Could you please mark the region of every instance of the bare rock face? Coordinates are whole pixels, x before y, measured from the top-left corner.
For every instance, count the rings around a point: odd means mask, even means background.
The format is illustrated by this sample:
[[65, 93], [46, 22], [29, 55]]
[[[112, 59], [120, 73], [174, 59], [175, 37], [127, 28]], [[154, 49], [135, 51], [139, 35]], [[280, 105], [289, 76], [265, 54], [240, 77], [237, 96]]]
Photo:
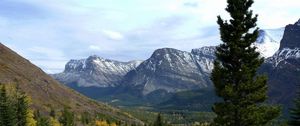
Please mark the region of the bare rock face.
[[209, 75], [213, 67], [214, 53], [214, 47], [204, 47], [202, 48], [193, 50], [192, 53], [178, 50], [170, 48], [165, 48], [156, 50], [149, 59], [145, 61], [135, 69], [126, 74], [122, 83], [127, 84], [128, 87], [134, 88], [141, 91], [143, 95], [145, 95], [157, 90], [164, 90], [168, 92], [175, 92], [194, 89], [204, 88], [208, 88], [212, 87], [209, 77]]
[[193, 89], [212, 87], [209, 77], [210, 72], [212, 71], [213, 65], [215, 47], [204, 47], [197, 49], [193, 49], [191, 53], [170, 48], [165, 48], [156, 50], [149, 59], [143, 62], [139, 61], [122, 62], [111, 60], [101, 58], [97, 56], [91, 56], [86, 59], [76, 60], [71, 60], [66, 64], [64, 72], [52, 75], [57, 80], [65, 84], [75, 84], [79, 87], [90, 87], [107, 88], [116, 87], [114, 88], [123, 87], [133, 89], [145, 95], [157, 90], [164, 90], [168, 92], [174, 92]]
[[66, 64], [64, 72], [57, 74], [51, 75], [57, 80], [66, 84], [75, 83], [80, 87], [116, 87], [123, 78], [124, 75], [131, 70], [136, 68], [142, 61], [138, 61], [122, 62], [112, 60], [104, 59], [100, 57], [96, 56], [91, 56], [86, 59], [76, 60], [71, 60]]
[[268, 80], [269, 88], [269, 93], [271, 97], [271, 102], [275, 103], [286, 104], [285, 109], [287, 113], [288, 107], [291, 107], [293, 99], [296, 93], [297, 89], [297, 85], [300, 81], [300, 20], [294, 24], [287, 25], [285, 28], [284, 35], [281, 41], [279, 50], [271, 57], [266, 59], [265, 63], [260, 67], [260, 72], [268, 75], [269, 81]]
[[296, 48], [300, 48], [300, 20], [294, 24], [287, 25], [285, 28], [284, 35], [281, 42], [280, 47], [281, 50], [285, 48], [293, 49]]

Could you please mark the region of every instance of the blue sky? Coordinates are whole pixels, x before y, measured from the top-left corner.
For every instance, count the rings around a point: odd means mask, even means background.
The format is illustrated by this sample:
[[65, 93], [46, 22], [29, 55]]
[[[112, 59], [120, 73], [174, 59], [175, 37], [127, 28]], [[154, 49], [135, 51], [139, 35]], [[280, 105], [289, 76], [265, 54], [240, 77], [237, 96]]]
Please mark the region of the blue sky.
[[[71, 59], [78, 59], [87, 57], [95, 54], [105, 58], [113, 59], [123, 61], [138, 59], [142, 60], [148, 58], [154, 50], [158, 48], [169, 47], [189, 51], [194, 48], [219, 44], [218, 27], [216, 23], [216, 16], [220, 15], [225, 18], [229, 18], [224, 9], [226, 6], [226, 0], [50, 0], [0, 0], [0, 41], [49, 73], [61, 72], [64, 68], [65, 63]], [[287, 0], [283, 3], [282, 0], [257, 0], [252, 9], [259, 15], [258, 27], [266, 29], [282, 27], [288, 24], [296, 22], [300, 17], [300, 0]]]

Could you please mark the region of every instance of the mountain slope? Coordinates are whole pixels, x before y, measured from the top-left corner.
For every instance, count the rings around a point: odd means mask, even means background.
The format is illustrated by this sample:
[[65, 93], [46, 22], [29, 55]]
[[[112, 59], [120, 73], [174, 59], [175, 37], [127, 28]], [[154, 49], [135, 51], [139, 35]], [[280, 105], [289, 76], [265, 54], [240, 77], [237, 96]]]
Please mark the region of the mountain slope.
[[32, 98], [33, 108], [37, 109], [44, 113], [49, 112], [51, 108], [58, 110], [62, 109], [64, 107], [68, 107], [73, 111], [77, 113], [87, 112], [94, 113], [101, 113], [116, 119], [125, 121], [129, 122], [133, 122], [142, 123], [137, 120], [128, 116], [120, 111], [109, 106], [101, 103], [96, 102], [83, 96], [59, 83], [46, 74], [40, 69], [32, 64], [31, 63], [0, 43], [0, 83], [5, 84], [18, 84], [22, 90], [28, 94]]
[[286, 105], [284, 109], [287, 110], [292, 104], [293, 99], [297, 90], [297, 85], [299, 85], [300, 79], [300, 20], [294, 24], [287, 25], [285, 28], [284, 35], [281, 41], [280, 47], [278, 51], [271, 57], [267, 59], [265, 63], [261, 67], [260, 72], [267, 74], [269, 79], [268, 84], [269, 82], [269, 88], [270, 102], [282, 104]]
[[104, 59], [100, 57], [96, 56], [91, 56], [86, 59], [76, 60], [71, 60], [66, 64], [64, 72], [57, 74], [53, 74], [52, 76], [57, 80], [66, 84], [74, 84], [79, 87], [103, 87], [101, 88], [110, 87], [116, 87], [123, 78], [124, 75], [129, 71], [136, 68], [141, 62], [141, 61], [120, 62], [112, 60]]
[[[175, 92], [193, 89], [206, 88], [211, 87], [211, 83], [209, 79], [209, 72], [211, 68], [213, 57], [209, 57], [205, 54], [203, 56], [199, 49], [198, 52], [195, 50], [191, 53], [170, 48], [162, 48], [164, 49], [159, 49], [154, 52], [150, 58], [145, 61], [135, 69], [126, 74], [122, 83], [127, 85], [129, 87], [140, 91], [144, 95], [145, 95], [157, 90], [164, 90], [168, 92]], [[208, 47], [206, 51], [210, 51]], [[202, 50], [205, 51], [204, 47]]]
[[259, 31], [259, 37], [257, 39], [256, 43], [253, 44], [257, 47], [257, 51], [259, 51], [263, 57], [267, 58], [270, 57], [275, 54], [275, 52], [279, 49], [280, 45], [280, 42], [283, 36], [284, 30], [284, 28], [280, 28], [276, 29], [263, 29]]

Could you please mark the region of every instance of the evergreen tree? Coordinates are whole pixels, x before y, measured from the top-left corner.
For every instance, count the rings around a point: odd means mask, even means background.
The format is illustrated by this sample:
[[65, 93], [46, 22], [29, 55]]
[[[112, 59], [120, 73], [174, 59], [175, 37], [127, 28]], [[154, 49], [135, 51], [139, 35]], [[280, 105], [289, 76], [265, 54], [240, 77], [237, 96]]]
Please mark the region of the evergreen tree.
[[56, 116], [55, 110], [52, 108], [51, 107], [50, 113], [50, 117], [51, 117], [55, 118]]
[[63, 112], [62, 110], [62, 114], [59, 120], [59, 121], [62, 125], [63, 126], [75, 126], [75, 117], [73, 112], [70, 112], [67, 108], [64, 108]]
[[34, 114], [34, 119], [37, 120], [38, 120], [39, 117], [41, 117], [40, 112], [37, 108], [36, 112], [35, 110], [33, 114]]
[[39, 126], [51, 126], [50, 123], [50, 122], [49, 118], [45, 117], [39, 117], [38, 116], [36, 125]]
[[154, 126], [164, 126], [163, 121], [161, 115], [161, 113], [159, 113], [154, 123]]
[[16, 103], [15, 105], [16, 109], [15, 113], [16, 117], [17, 126], [26, 126], [27, 122], [27, 118], [29, 110], [29, 104], [27, 98], [27, 97], [24, 92], [20, 91], [20, 90], [17, 84], [16, 91], [16, 93], [15, 91], [17, 97], [16, 98]]
[[[298, 90], [297, 95], [294, 101], [294, 108], [291, 108], [290, 111], [290, 120], [288, 122], [289, 125], [292, 126], [300, 126], [300, 90]], [[298, 85], [298, 89], [300, 89], [300, 85]]]
[[81, 123], [84, 124], [90, 124], [92, 122], [92, 118], [90, 114], [88, 112], [84, 112], [81, 116]]
[[15, 122], [14, 117], [13, 113], [14, 114], [13, 108], [10, 104], [10, 101], [8, 96], [7, 93], [6, 89], [4, 85], [0, 85], [0, 114], [0, 126], [15, 126], [14, 124]]
[[261, 104], [267, 99], [267, 78], [264, 76], [260, 76], [256, 75], [257, 68], [263, 63], [264, 59], [260, 57], [258, 52], [256, 52], [256, 47], [252, 46], [258, 36], [258, 28], [256, 28], [257, 15], [253, 17], [253, 12], [249, 9], [255, 1], [252, 0], [227, 0], [228, 5], [226, 10], [230, 15], [232, 19], [228, 22], [223, 20], [219, 15], [217, 23], [218, 23], [220, 27], [221, 40], [224, 42], [221, 45], [217, 47], [216, 56], [217, 58], [214, 63], [214, 67], [211, 78], [215, 87], [216, 94], [223, 99], [222, 101], [214, 104], [213, 110], [217, 116], [214, 120], [213, 125], [220, 126], [259, 126], [267, 124], [271, 120], [277, 117], [280, 111], [278, 107], [273, 107]]
[[39, 110], [36, 110], [34, 113], [34, 118], [37, 122], [36, 121], [36, 126], [51, 126], [50, 123], [50, 122], [49, 118], [45, 117], [44, 117], [41, 115]]

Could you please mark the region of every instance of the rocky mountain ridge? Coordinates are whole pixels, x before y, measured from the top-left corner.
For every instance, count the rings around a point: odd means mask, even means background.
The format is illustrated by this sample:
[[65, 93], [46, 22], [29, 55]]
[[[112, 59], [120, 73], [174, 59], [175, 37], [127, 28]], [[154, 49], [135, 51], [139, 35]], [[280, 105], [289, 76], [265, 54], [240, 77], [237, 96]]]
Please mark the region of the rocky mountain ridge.
[[85, 87], [92, 87], [90, 86], [99, 87], [116, 87], [125, 75], [131, 70], [135, 69], [142, 61], [137, 61], [121, 62], [102, 58], [98, 56], [94, 55], [95, 56], [91, 56], [86, 59], [76, 60], [71, 60], [65, 65], [65, 69], [63, 73], [55, 74], [51, 75], [59, 81], [66, 83], [77, 83], [78, 86]]
[[[194, 49], [190, 52], [182, 51], [176, 49], [168, 48], [159, 49], [154, 52], [149, 59], [146, 60], [136, 67], [125, 74], [120, 84], [121, 89], [117, 88], [101, 90], [102, 89], [90, 87], [85, 93], [89, 94], [94, 91], [93, 97], [97, 99], [104, 95], [106, 100], [107, 96], [111, 96], [112, 101], [120, 101], [125, 99], [126, 103], [134, 101], [126, 99], [135, 96], [134, 102], [142, 102], [141, 98], [146, 97], [145, 102], [152, 102], [148, 98], [156, 100], [155, 102], [156, 103], [162, 102], [162, 98], [166, 101], [171, 101], [178, 98], [172, 96], [172, 93], [176, 93], [180, 91], [203, 89], [208, 91], [211, 97], [213, 95], [212, 84], [209, 76], [213, 66], [215, 47], [203, 47], [198, 49]], [[276, 45], [276, 51], [272, 48], [263, 49], [265, 48], [258, 49], [263, 56], [266, 52], [271, 57], [266, 57], [265, 63], [260, 67], [259, 72], [261, 74], [266, 74], [269, 78], [268, 84], [269, 84], [269, 103], [288, 105], [284, 107], [286, 111], [288, 107], [292, 104], [292, 99], [295, 94], [296, 85], [300, 80], [300, 57], [300, 40], [298, 36], [300, 35], [300, 27], [299, 22], [289, 25], [283, 29], [267, 30], [263, 30], [255, 45], [258, 46], [268, 46], [268, 44]], [[169, 106], [169, 103], [176, 107], [173, 103], [177, 103], [181, 101], [175, 101], [173, 102], [168, 102], [164, 105]], [[198, 92], [204, 100], [207, 95]], [[102, 91], [106, 93], [100, 95], [94, 92], [103, 92]], [[82, 90], [82, 87], [76, 87], [76, 89]], [[183, 98], [189, 101], [192, 99]], [[182, 104], [182, 106], [186, 106], [188, 104]], [[114, 96], [115, 92], [118, 96]], [[133, 93], [130, 95], [126, 94], [128, 93]]]
[[266, 58], [273, 56], [279, 48], [280, 46], [280, 42], [283, 37], [285, 27], [281, 28], [275, 29], [263, 29], [259, 31], [259, 37], [257, 39], [256, 43], [253, 44], [257, 47], [257, 51], [261, 53], [261, 57], [262, 56]]
[[[75, 84], [80, 87], [101, 87], [99, 88], [117, 87], [126, 85], [129, 87], [140, 90], [143, 94], [147, 94], [153, 91], [162, 89], [168, 92], [173, 92], [199, 88], [211, 87], [212, 85], [210, 81], [209, 75], [213, 68], [213, 64], [215, 47], [201, 47], [203, 48], [194, 49], [190, 52], [181, 51], [176, 49], [168, 48], [159, 49], [155, 50], [151, 57], [143, 62], [142, 61], [122, 62], [101, 58], [97, 56], [91, 56], [86, 59], [78, 60], [71, 60], [66, 64], [65, 71], [61, 73], [52, 75], [57, 80], [65, 84]], [[269, 56], [274, 54], [279, 48], [279, 42], [283, 34], [283, 27], [278, 29], [264, 30], [260, 30], [260, 35], [255, 45], [263, 56]], [[189, 83], [186, 85], [181, 85], [184, 83]]]
[[127, 84], [128, 87], [135, 88], [142, 91], [143, 94], [145, 95], [157, 90], [164, 90], [168, 92], [175, 92], [194, 89], [205, 88], [211, 87], [211, 83], [209, 79], [209, 75], [212, 68], [214, 57], [209, 55], [209, 51], [210, 53], [214, 52], [214, 47], [205, 47], [193, 50], [191, 53], [170, 48], [165, 48], [156, 50], [149, 59], [145, 61], [135, 69], [126, 74], [122, 83]]

